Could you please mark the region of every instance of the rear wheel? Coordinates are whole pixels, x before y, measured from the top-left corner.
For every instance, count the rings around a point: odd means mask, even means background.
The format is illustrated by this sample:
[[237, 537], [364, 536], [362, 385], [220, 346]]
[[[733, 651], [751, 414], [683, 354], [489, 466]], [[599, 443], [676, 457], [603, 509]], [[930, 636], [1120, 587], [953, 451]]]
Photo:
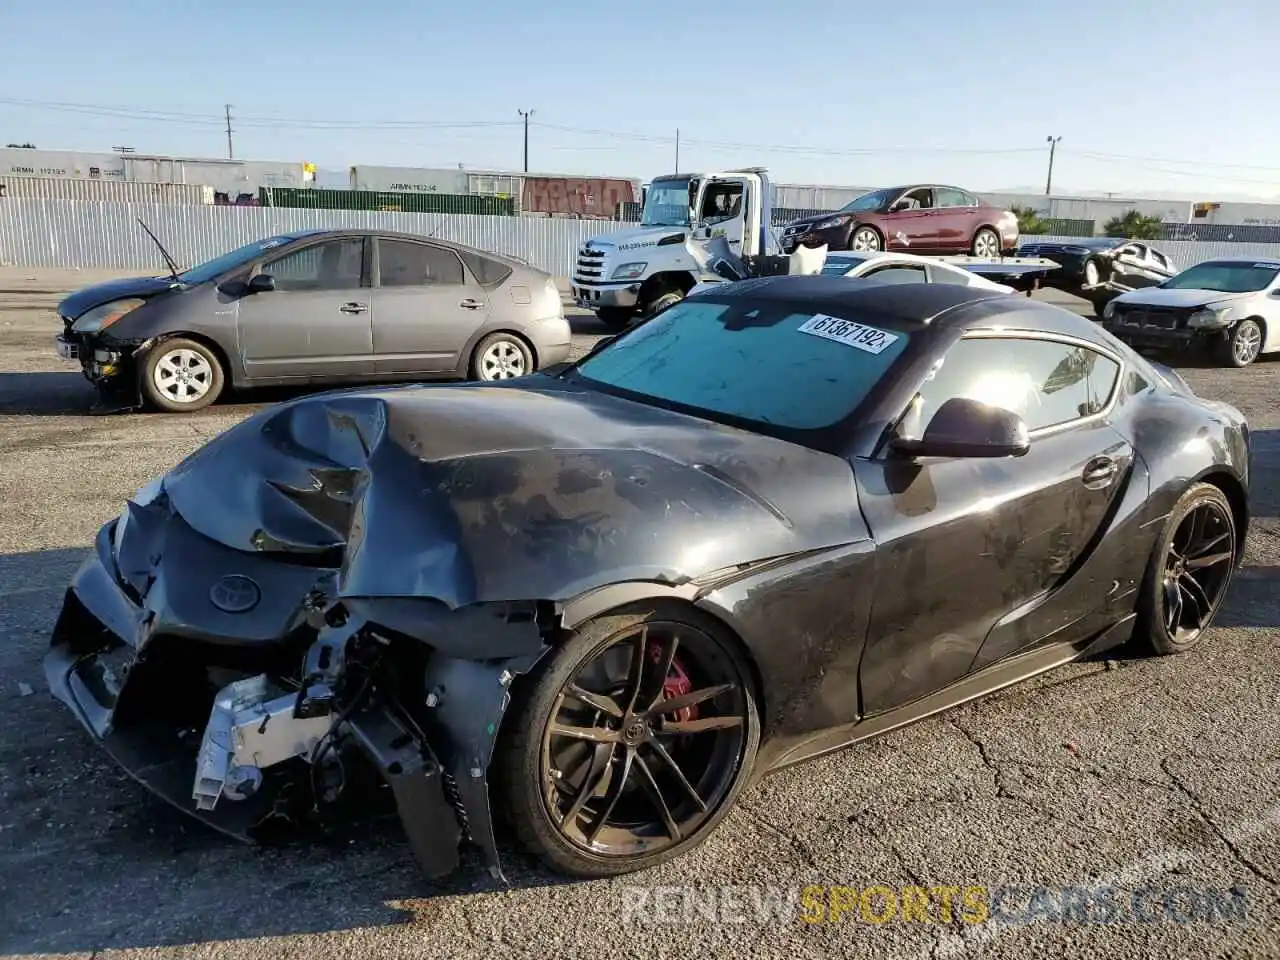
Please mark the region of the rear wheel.
[[216, 355], [202, 343], [184, 338], [174, 338], [161, 342], [151, 349], [144, 360], [141, 381], [142, 391], [146, 400], [157, 408], [167, 412], [192, 412], [206, 407], [215, 401], [222, 391], [224, 383], [224, 372]]
[[1237, 562], [1237, 534], [1232, 506], [1220, 487], [1204, 482], [1193, 485], [1174, 506], [1149, 563], [1140, 597], [1138, 627], [1156, 654], [1165, 655], [1186, 651], [1199, 643], [1223, 601]]
[[972, 256], [990, 259], [999, 257], [1001, 250], [1001, 243], [999, 235], [996, 231], [988, 227], [983, 227], [975, 233], [971, 247]]
[[520, 338], [510, 333], [498, 332], [487, 336], [475, 347], [471, 364], [471, 374], [474, 380], [493, 381], [518, 377], [534, 372], [534, 359], [529, 346]]
[[759, 721], [747, 666], [732, 639], [717, 624], [693, 611], [651, 611], [607, 616], [591, 621], [560, 646], [516, 689], [497, 763], [508, 818], [522, 844], [557, 870], [576, 876], [611, 876], [656, 866], [700, 844], [727, 813], [748, 779], [759, 740]]

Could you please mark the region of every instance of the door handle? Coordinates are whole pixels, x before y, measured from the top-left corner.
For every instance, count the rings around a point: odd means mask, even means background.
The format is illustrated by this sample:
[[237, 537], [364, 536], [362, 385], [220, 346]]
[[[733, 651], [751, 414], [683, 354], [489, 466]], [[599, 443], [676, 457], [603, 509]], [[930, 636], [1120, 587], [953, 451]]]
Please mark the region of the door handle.
[[1118, 472], [1118, 465], [1112, 458], [1103, 456], [1093, 459], [1085, 466], [1081, 479], [1085, 487], [1091, 489], [1103, 489], [1112, 483]]
[[483, 302], [472, 298], [468, 298], [461, 301], [459, 305], [461, 308], [473, 310], [483, 308]]
[[351, 314], [356, 314], [365, 312], [368, 308], [367, 304], [354, 302], [348, 302], [339, 307], [340, 312]]

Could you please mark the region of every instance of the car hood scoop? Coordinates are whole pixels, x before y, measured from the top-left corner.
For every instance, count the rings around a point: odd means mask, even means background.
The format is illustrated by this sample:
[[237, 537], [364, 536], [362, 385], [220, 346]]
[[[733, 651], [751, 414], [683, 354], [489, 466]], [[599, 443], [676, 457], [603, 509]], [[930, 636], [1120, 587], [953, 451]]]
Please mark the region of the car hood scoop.
[[728, 566], [865, 539], [850, 466], [842, 459], [795, 445], [537, 377], [515, 385], [419, 386], [313, 396], [268, 409], [223, 433], [177, 466], [164, 480], [172, 508], [198, 533], [237, 550], [270, 555], [281, 561], [337, 568], [341, 596], [432, 596], [454, 607], [487, 600], [566, 598], [603, 583], [633, 578], [679, 582]]

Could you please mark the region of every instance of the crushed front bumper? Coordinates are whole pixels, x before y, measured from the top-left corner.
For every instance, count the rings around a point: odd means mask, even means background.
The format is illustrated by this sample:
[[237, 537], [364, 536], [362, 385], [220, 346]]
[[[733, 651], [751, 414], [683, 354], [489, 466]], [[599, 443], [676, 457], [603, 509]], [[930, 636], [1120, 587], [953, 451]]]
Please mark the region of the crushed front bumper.
[[[222, 833], [246, 842], [264, 841], [279, 821], [295, 819], [300, 793], [315, 789], [317, 756], [298, 748], [282, 762], [264, 765], [254, 789], [238, 796], [230, 789], [210, 802], [200, 789], [216, 717], [215, 698], [251, 677], [281, 677], [297, 670], [301, 649], [311, 654], [326, 628], [308, 633], [304, 622], [286, 612], [291, 598], [304, 598], [314, 612], [325, 571], [242, 554], [201, 537], [167, 511], [130, 504], [123, 536], [116, 537], [120, 519], [104, 526], [66, 593], [44, 664], [47, 685], [126, 772], [163, 799]], [[334, 731], [361, 762], [381, 775], [420, 867], [430, 877], [445, 875], [458, 867], [460, 841], [466, 837], [480, 847], [494, 876], [502, 877], [490, 815], [488, 770], [513, 676], [532, 668], [546, 648], [534, 653], [473, 661], [428, 651], [422, 689], [431, 690], [423, 722], [406, 723], [386, 704], [332, 713]], [[215, 607], [213, 585], [246, 573], [260, 586], [260, 616], [242, 618]], [[139, 557], [146, 557], [147, 573], [139, 577]], [[346, 632], [363, 629], [352, 615]], [[301, 806], [316, 809], [313, 796]], [[300, 682], [298, 703], [307, 688]]]

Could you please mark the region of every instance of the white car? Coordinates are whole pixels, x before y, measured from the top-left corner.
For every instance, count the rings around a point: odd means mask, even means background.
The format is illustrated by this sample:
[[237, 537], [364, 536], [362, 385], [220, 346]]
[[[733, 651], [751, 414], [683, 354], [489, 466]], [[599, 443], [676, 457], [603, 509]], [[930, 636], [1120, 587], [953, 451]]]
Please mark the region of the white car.
[[[995, 282], [957, 265], [935, 258], [906, 253], [877, 251], [839, 251], [828, 253], [818, 273], [825, 276], [842, 276], [858, 278], [874, 277], [878, 282], [893, 283], [948, 283], [1013, 294], [1017, 292], [1013, 287]], [[689, 297], [717, 286], [717, 282], [698, 283], [690, 292]]]

